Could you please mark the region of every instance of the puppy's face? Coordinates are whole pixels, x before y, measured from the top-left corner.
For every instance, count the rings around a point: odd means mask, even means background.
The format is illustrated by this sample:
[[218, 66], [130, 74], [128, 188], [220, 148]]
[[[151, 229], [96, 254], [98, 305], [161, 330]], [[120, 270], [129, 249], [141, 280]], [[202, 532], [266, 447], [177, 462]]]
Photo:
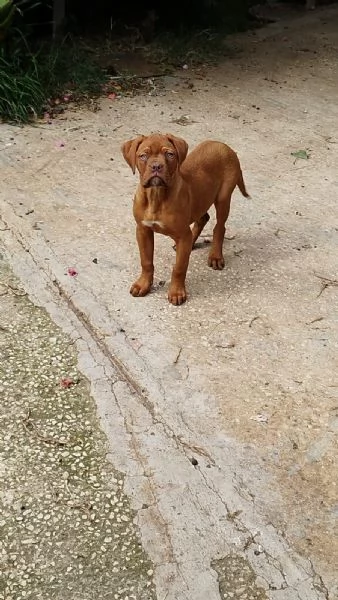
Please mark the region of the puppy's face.
[[160, 134], [155, 134], [147, 137], [140, 136], [133, 140], [125, 142], [122, 147], [122, 152], [125, 159], [132, 169], [134, 174], [136, 167], [139, 172], [141, 185], [145, 188], [156, 187], [170, 187], [172, 181], [177, 171], [179, 166], [185, 158], [188, 150], [188, 145], [183, 139], [169, 134], [164, 135]]

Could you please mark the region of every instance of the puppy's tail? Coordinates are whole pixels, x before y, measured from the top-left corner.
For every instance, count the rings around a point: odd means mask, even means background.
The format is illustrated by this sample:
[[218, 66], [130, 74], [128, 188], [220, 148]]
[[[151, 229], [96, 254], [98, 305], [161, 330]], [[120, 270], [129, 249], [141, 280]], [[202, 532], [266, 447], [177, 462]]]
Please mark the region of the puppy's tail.
[[244, 182], [243, 175], [241, 169], [239, 171], [239, 176], [237, 184], [243, 196], [247, 198], [250, 198], [250, 196], [246, 189], [245, 183]]

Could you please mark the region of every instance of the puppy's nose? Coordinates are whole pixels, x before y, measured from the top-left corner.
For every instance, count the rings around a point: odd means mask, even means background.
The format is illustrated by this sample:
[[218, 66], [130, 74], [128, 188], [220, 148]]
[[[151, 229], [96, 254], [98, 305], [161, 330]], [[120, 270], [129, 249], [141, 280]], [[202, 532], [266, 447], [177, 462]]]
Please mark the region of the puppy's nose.
[[162, 164], [158, 163], [153, 163], [151, 167], [153, 173], [154, 172], [160, 172], [162, 170], [163, 166]]

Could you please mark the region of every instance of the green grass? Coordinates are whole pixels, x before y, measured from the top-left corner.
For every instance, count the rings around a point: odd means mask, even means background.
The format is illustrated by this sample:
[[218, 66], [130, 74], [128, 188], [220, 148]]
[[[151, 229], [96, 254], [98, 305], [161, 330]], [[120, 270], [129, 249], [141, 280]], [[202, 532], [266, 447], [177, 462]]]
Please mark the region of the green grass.
[[0, 49], [0, 119], [15, 122], [28, 122], [47, 109], [50, 102], [59, 97], [70, 93], [72, 100], [78, 101], [98, 95], [107, 79], [105, 72], [96, 63], [93, 53], [68, 38], [58, 45], [44, 45], [33, 51], [29, 48], [26, 40], [22, 35], [18, 36], [15, 41]]
[[28, 70], [23, 69], [16, 59], [10, 61], [5, 57], [0, 55], [0, 115], [4, 120], [8, 120], [16, 122], [26, 122], [41, 111], [45, 99], [43, 89], [33, 60]]

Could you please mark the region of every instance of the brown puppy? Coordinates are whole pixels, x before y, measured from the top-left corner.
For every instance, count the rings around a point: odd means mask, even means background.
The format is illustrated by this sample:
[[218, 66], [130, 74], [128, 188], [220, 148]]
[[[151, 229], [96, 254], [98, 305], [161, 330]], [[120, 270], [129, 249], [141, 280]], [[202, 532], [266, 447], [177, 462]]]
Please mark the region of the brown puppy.
[[238, 157], [230, 147], [218, 141], [206, 141], [197, 146], [187, 157], [188, 145], [184, 140], [171, 134], [154, 134], [147, 137], [142, 135], [123, 144], [121, 152], [135, 174], [136, 167], [140, 175], [140, 181], [135, 194], [133, 212], [137, 224], [136, 233], [140, 254], [142, 271], [140, 276], [131, 287], [130, 292], [133, 296], [144, 296], [150, 291], [153, 281], [154, 232], [161, 233], [172, 238], [176, 245], [176, 261], [173, 271], [168, 293], [169, 302], [175, 305], [181, 305], [186, 299], [185, 279], [192, 247], [209, 219], [208, 210], [212, 204], [215, 204], [217, 221], [213, 231], [213, 239], [207, 264], [214, 269], [223, 269], [224, 263], [222, 248], [225, 230], [225, 223], [229, 214], [232, 191], [237, 185], [244, 196], [248, 197]]

